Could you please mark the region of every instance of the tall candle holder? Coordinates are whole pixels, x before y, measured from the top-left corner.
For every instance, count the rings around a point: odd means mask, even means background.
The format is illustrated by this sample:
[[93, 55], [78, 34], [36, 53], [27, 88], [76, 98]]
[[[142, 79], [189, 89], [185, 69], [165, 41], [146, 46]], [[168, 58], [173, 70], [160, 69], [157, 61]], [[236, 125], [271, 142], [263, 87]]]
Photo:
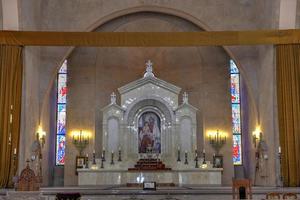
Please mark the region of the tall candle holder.
[[86, 163], [85, 168], [89, 168], [89, 157], [87, 153], [86, 155]]
[[181, 162], [181, 158], [180, 153], [181, 155], [180, 148], [178, 148], [177, 155], [177, 162]]
[[99, 167], [104, 168], [104, 159], [103, 154], [102, 152], [101, 159], [101, 166]]
[[105, 149], [102, 150], [103, 158], [104, 163], [106, 161], [105, 156], [105, 152], [106, 154]]
[[111, 157], [111, 163], [109, 164], [114, 165], [114, 152], [112, 150]]
[[195, 160], [195, 168], [199, 168], [198, 159], [198, 155], [196, 155]]
[[185, 160], [184, 164], [187, 165], [188, 165], [188, 152], [186, 150], [185, 155]]
[[281, 147], [279, 147], [278, 155], [280, 168], [280, 186], [283, 187], [284, 185], [283, 177], [282, 172], [282, 156]]
[[206, 156], [205, 149], [203, 149], [203, 163], [201, 164], [206, 164]]
[[93, 153], [93, 159], [92, 164], [95, 165], [96, 165], [95, 150]]
[[121, 152], [121, 148], [119, 148], [118, 155], [118, 162], [121, 162], [122, 161]]

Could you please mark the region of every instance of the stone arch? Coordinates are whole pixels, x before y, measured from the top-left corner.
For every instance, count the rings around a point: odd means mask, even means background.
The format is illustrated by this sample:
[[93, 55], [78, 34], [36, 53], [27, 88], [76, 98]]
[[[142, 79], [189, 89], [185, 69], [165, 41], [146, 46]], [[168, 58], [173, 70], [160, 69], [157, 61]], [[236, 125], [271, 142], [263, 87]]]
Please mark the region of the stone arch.
[[[131, 14], [145, 12], [150, 12], [163, 14], [170, 15], [181, 18], [187, 21], [192, 23], [201, 29], [205, 31], [214, 31], [209, 26], [199, 19], [190, 14], [183, 11], [171, 8], [166, 7], [154, 6], [138, 6], [114, 12], [99, 19], [87, 27], [84, 31], [91, 32], [108, 22], [118, 18], [124, 16]], [[242, 75], [247, 87], [249, 96], [253, 105], [256, 117], [258, 114], [258, 109], [254, 94], [253, 89], [249, 83], [250, 82], [248, 77], [240, 62], [236, 58], [232, 52], [225, 46], [221, 46], [225, 51], [235, 62], [240, 71], [241, 76]], [[51, 77], [53, 77], [49, 84], [42, 101], [41, 114], [38, 116], [41, 116], [46, 108], [45, 102], [47, 97], [49, 97], [51, 90], [53, 84], [55, 80], [56, 74], [64, 60], [72, 53], [75, 47], [70, 47], [67, 52], [62, 58]]]
[[[131, 105], [127, 108], [127, 110], [124, 115], [124, 120], [129, 126], [136, 118], [136, 114], [140, 114], [145, 110], [139, 110], [142, 108], [152, 108], [153, 111], [158, 113], [159, 116], [162, 117], [162, 113], [165, 118], [167, 122], [171, 122], [171, 124], [174, 120], [174, 115], [171, 107], [165, 102], [161, 99], [157, 97], [151, 97], [147, 99], [145, 98], [140, 99], [135, 103]], [[157, 108], [158, 110], [153, 109], [153, 108]]]

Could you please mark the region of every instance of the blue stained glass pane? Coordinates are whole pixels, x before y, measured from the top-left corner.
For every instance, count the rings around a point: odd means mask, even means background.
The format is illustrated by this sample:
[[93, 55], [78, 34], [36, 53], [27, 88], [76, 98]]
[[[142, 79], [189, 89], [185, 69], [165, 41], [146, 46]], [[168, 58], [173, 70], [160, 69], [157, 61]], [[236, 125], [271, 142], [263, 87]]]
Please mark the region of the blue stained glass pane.
[[60, 134], [65, 135], [66, 131], [66, 126], [65, 128], [66, 122], [66, 105], [64, 104], [58, 104], [57, 109], [57, 134]]
[[241, 139], [241, 135], [233, 135], [233, 161], [234, 165], [241, 165], [242, 163], [242, 150]]
[[231, 74], [231, 102], [234, 103], [240, 103], [240, 96], [239, 81], [240, 83], [239, 78], [239, 74]]
[[56, 165], [64, 165], [65, 161], [65, 136], [63, 135], [57, 135], [56, 150]]
[[67, 78], [67, 74], [59, 74], [58, 77], [58, 97], [57, 102], [60, 103], [66, 103], [67, 88], [66, 83]]
[[232, 60], [230, 60], [230, 73], [239, 73], [239, 71], [234, 61]]
[[232, 104], [232, 132], [235, 133], [241, 133], [241, 126], [240, 111], [240, 105], [238, 104]]
[[67, 61], [66, 59], [60, 68], [58, 73], [67, 73]]

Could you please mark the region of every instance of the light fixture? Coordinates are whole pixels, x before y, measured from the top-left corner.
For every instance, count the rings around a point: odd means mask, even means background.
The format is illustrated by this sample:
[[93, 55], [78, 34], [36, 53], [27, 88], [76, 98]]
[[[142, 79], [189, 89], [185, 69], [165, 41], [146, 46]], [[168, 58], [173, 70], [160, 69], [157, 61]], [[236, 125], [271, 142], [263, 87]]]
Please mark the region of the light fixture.
[[78, 131], [74, 131], [72, 135], [72, 142], [76, 147], [77, 149], [78, 147], [79, 153], [81, 155], [83, 150], [89, 143], [89, 134], [87, 132], [83, 132], [81, 129], [78, 133]]
[[257, 126], [255, 130], [255, 131], [252, 132], [252, 140], [255, 148], [256, 148], [258, 143], [261, 141], [262, 135], [261, 129], [260, 126]]
[[44, 147], [45, 141], [46, 132], [44, 131], [43, 130], [41, 126], [40, 124], [36, 133], [36, 140], [40, 142], [38, 143], [40, 143], [42, 148]]
[[218, 130], [215, 132], [209, 132], [209, 142], [215, 150], [217, 155], [218, 153], [219, 155], [219, 152], [222, 147], [226, 142], [226, 135]]

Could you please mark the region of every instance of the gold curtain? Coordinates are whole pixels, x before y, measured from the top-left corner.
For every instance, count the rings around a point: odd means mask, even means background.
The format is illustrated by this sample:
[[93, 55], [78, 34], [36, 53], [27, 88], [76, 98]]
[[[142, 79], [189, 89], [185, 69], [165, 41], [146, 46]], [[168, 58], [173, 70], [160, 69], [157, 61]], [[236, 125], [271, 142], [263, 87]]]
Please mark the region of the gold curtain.
[[36, 46], [87, 46], [110, 47], [169, 47], [177, 46], [226, 45], [254, 45], [267, 44], [271, 45], [276, 44], [291, 44], [300, 43], [300, 29], [292, 29], [290, 30], [266, 30], [244, 31], [210, 31], [188, 32], [60, 32], [38, 31], [0, 31], [0, 44], [11, 45]]
[[14, 162], [14, 149], [16, 149], [16, 155], [18, 155], [19, 138], [20, 128], [21, 99], [22, 87], [22, 47], [16, 46], [0, 45], [0, 143], [1, 141], [0, 150], [0, 188], [4, 187], [8, 187], [12, 186], [12, 178], [15, 174], [17, 167], [17, 156]]
[[282, 148], [282, 162], [281, 169], [283, 177], [283, 181], [285, 186], [300, 186], [300, 45], [299, 44], [295, 45], [279, 45], [276, 47], [277, 59], [277, 88], [278, 108], [280, 140], [280, 144]]

